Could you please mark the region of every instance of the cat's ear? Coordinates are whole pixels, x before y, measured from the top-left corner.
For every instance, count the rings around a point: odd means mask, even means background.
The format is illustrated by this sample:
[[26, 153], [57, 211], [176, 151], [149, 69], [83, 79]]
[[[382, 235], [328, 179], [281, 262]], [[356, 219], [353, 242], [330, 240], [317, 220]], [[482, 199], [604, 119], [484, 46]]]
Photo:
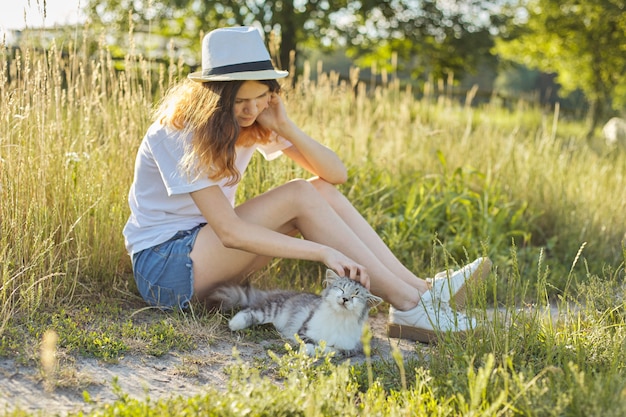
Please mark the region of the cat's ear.
[[338, 279], [340, 278], [338, 274], [334, 271], [331, 269], [327, 269], [326, 272], [326, 279]]
[[383, 302], [383, 299], [379, 297], [372, 294], [369, 294], [367, 300], [367, 304], [370, 309], [375, 307], [377, 306]]
[[332, 283], [339, 279], [340, 279], [339, 275], [335, 273], [332, 269], [327, 269], [326, 271], [325, 282], [328, 283]]

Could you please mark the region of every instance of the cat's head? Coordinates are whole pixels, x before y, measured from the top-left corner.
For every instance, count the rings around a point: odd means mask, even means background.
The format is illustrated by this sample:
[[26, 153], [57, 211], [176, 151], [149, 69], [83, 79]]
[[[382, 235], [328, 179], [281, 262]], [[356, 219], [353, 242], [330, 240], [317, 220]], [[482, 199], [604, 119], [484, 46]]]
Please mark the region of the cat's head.
[[361, 302], [368, 310], [380, 304], [383, 300], [381, 298], [374, 295], [362, 285], [358, 282], [346, 277], [341, 277], [332, 270], [328, 269], [326, 272], [325, 283], [326, 287], [325, 294], [333, 290], [341, 293], [347, 298], [353, 299], [356, 302]]

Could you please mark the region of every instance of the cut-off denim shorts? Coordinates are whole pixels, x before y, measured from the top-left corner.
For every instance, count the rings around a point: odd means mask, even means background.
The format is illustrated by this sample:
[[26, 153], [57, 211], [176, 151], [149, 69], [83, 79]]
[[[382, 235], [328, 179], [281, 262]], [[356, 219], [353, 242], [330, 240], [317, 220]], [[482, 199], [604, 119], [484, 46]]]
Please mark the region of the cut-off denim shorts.
[[193, 294], [193, 268], [190, 254], [199, 231], [206, 224], [201, 224], [191, 229], [177, 232], [173, 237], [162, 243], [135, 253], [132, 258], [133, 272], [137, 287], [144, 300], [151, 305], [168, 310], [179, 308], [183, 310], [188, 308]]

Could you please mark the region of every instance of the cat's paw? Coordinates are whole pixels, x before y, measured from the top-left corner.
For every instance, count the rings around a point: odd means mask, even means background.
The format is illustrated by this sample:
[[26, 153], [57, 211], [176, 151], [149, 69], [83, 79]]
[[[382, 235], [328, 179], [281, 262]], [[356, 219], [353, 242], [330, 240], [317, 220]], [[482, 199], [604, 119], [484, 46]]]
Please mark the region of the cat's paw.
[[321, 356], [328, 355], [339, 355], [340, 351], [336, 350], [335, 348], [326, 346], [325, 344], [321, 345], [311, 343], [307, 343], [304, 345], [304, 349], [307, 355], [312, 357], [319, 353]]
[[304, 347], [307, 355], [311, 357], [315, 356], [316, 350], [316, 345], [315, 345], [311, 343], [306, 343]]
[[245, 312], [241, 311], [242, 312], [238, 312], [235, 316], [233, 316], [229, 322], [229, 327], [231, 331], [235, 331], [244, 329], [248, 327], [249, 325], [247, 318], [247, 314]]

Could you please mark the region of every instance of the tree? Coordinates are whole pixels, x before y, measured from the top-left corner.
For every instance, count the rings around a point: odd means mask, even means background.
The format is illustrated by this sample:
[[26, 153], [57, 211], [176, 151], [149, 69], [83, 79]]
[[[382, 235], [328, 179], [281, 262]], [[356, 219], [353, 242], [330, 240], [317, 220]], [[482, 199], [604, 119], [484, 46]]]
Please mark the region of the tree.
[[494, 46], [493, 35], [504, 22], [493, 2], [478, 0], [458, 0], [453, 2], [437, 0], [371, 0], [362, 2], [371, 5], [362, 10], [359, 24], [346, 29], [347, 37], [350, 41], [350, 52], [364, 63], [375, 61], [380, 66], [389, 61], [389, 57], [393, 51], [399, 55], [400, 70], [408, 71], [416, 78], [443, 78], [451, 74], [460, 77], [469, 72], [475, 71], [481, 62], [495, 67], [496, 61], [490, 50]]
[[624, 0], [527, 0], [521, 9], [513, 10], [517, 16], [524, 16], [522, 22], [513, 22], [518, 24], [496, 42], [496, 50], [502, 57], [543, 71], [556, 73], [563, 93], [570, 93], [578, 89], [582, 90], [591, 104], [589, 115], [590, 122], [587, 138], [591, 137], [600, 120], [608, 114], [609, 110], [625, 104], [626, 94], [626, 17]]
[[[331, 2], [323, 0], [297, 1], [270, 0], [266, 1], [252, 0], [226, 0], [222, 1], [204, 0], [179, 0], [167, 1], [139, 0], [88, 0], [87, 9], [93, 21], [102, 23], [108, 26], [116, 25], [114, 30], [125, 34], [131, 21], [136, 27], [147, 28], [150, 24], [154, 32], [167, 36], [198, 40], [198, 36], [213, 28], [224, 26], [245, 25], [256, 25], [265, 32], [270, 49], [279, 67], [287, 68], [290, 63], [290, 55], [293, 51], [297, 52], [301, 44], [324, 36], [325, 28], [331, 27], [333, 14], [345, 8], [348, 0], [339, 0]], [[276, 39], [280, 40], [280, 49], [271, 41]], [[194, 44], [199, 46], [199, 41]]]
[[[151, 27], [151, 31], [167, 36], [191, 39], [190, 45], [198, 45], [198, 35], [211, 28], [230, 25], [256, 25], [264, 31], [273, 56], [279, 66], [285, 68], [291, 63], [290, 54], [300, 52], [305, 47], [317, 49], [333, 49], [337, 47], [348, 47], [353, 56], [360, 58], [366, 63], [375, 60], [381, 65], [391, 62], [391, 55], [397, 53], [404, 68], [416, 75], [440, 77], [452, 72], [457, 75], [476, 67], [481, 57], [489, 56], [493, 42], [490, 29], [495, 21], [487, 0], [459, 0], [454, 2], [438, 0], [363, 0], [358, 2], [346, 0], [266, 0], [226, 0], [222, 1], [204, 0], [173, 0], [168, 2], [152, 0], [88, 0], [87, 8], [94, 22], [101, 22], [121, 33], [126, 33], [130, 21], [138, 28]], [[275, 52], [274, 38], [279, 40], [280, 48]]]

